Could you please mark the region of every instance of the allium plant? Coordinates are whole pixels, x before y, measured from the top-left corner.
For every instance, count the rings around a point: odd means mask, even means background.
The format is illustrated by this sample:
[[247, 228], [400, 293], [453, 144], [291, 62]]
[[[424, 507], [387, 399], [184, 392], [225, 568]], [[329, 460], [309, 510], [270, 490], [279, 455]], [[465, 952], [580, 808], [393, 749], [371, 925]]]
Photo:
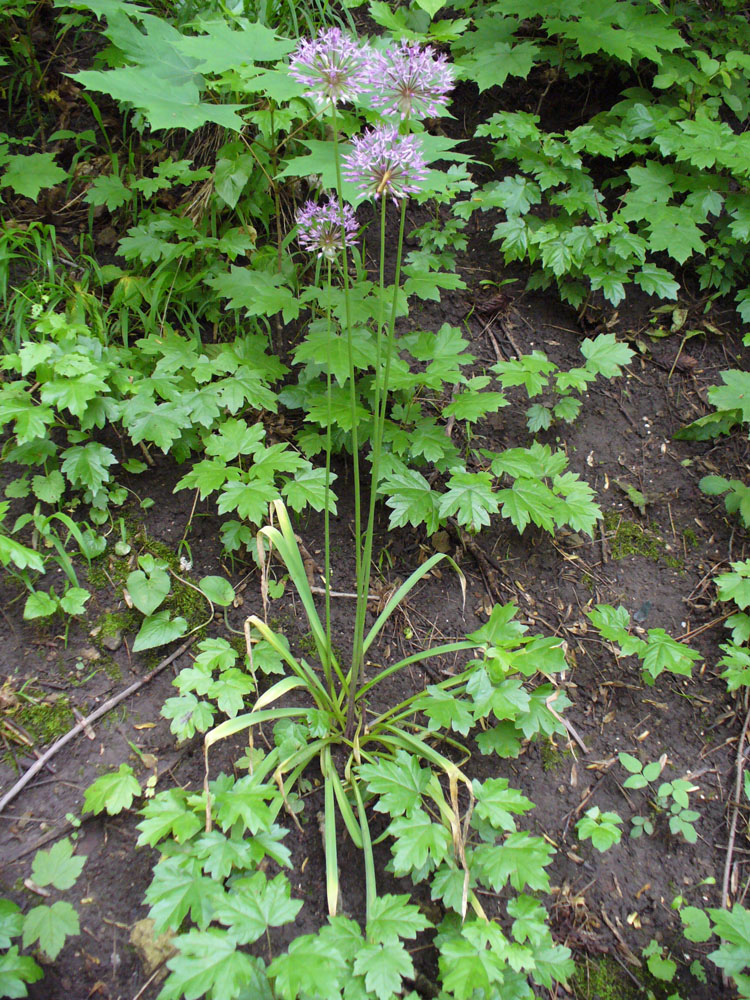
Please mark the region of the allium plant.
[[352, 153], [344, 156], [344, 177], [357, 186], [360, 198], [370, 197], [376, 199], [384, 194], [391, 197], [395, 203], [409, 195], [418, 192], [427, 174], [426, 165], [422, 155], [419, 139], [416, 135], [401, 135], [397, 127], [390, 125], [381, 125], [352, 140]]
[[[519, 717], [519, 738], [546, 726], [545, 732], [561, 732], [561, 717], [547, 705], [560, 697], [550, 684], [537, 688], [533, 722], [530, 696], [519, 697], [528, 657], [545, 676], [566, 669], [561, 640], [524, 637], [524, 626], [512, 622], [515, 607], [495, 608], [490, 623], [468, 638], [426, 648], [364, 674], [365, 659], [392, 615], [419, 582], [444, 560], [455, 569], [465, 592], [464, 576], [449, 555], [437, 552], [424, 561], [388, 599], [365, 634], [373, 546], [375, 501], [378, 494], [392, 357], [396, 356], [395, 327], [408, 196], [418, 191], [427, 173], [418, 138], [386, 123], [356, 139], [346, 160], [346, 177], [356, 183], [359, 197], [380, 201], [380, 246], [370, 448], [370, 495], [364, 532], [362, 526], [357, 425], [362, 413], [355, 378], [349, 256], [356, 226], [353, 211], [344, 205], [336, 104], [361, 88], [367, 54], [335, 29], [299, 46], [290, 71], [305, 82], [318, 103], [330, 102], [338, 198], [320, 206], [308, 202], [297, 215], [299, 245], [317, 256], [317, 274], [324, 263], [330, 285], [335, 267], [344, 292], [355, 516], [356, 606], [351, 662], [343, 662], [332, 644], [330, 602], [329, 489], [332, 415], [331, 344], [334, 326], [329, 303], [324, 366], [327, 402], [325, 536], [325, 626], [321, 620], [293, 526], [281, 500], [273, 503], [271, 521], [259, 533], [259, 552], [270, 546], [284, 563], [305, 612], [323, 674], [294, 652], [263, 618], [251, 616], [246, 624], [250, 663], [258, 634], [291, 672], [260, 695], [251, 712], [228, 719], [205, 735], [207, 790], [209, 749], [219, 741], [266, 722], [274, 725], [275, 746], [259, 754], [247, 779], [266, 812], [274, 818], [307, 767], [317, 759], [323, 779], [323, 825], [328, 908], [333, 928], [339, 902], [337, 843], [341, 822], [364, 857], [367, 942], [352, 968], [361, 976], [353, 995], [391, 996], [400, 991], [400, 980], [413, 974], [411, 959], [389, 929], [379, 938], [379, 915], [392, 910], [417, 911], [401, 897], [379, 897], [366, 803], [375, 798], [375, 811], [390, 813], [389, 835], [400, 845], [396, 874], [411, 874], [415, 882], [434, 874], [433, 899], [442, 898], [461, 919], [442, 928], [447, 949], [456, 940], [470, 964], [491, 944], [496, 994], [529, 998], [527, 973], [546, 985], [571, 973], [568, 950], [555, 945], [546, 927], [530, 946], [516, 941], [513, 961], [506, 961], [511, 946], [496, 923], [487, 919], [473, 886], [480, 883], [497, 891], [506, 880], [495, 872], [514, 869], [518, 850], [531, 851], [536, 872], [513, 887], [546, 888], [550, 848], [539, 839], [518, 832], [498, 843], [516, 825], [509, 812], [526, 811], [516, 797], [504, 812], [505, 778], [490, 787], [468, 779], [457, 762], [434, 745], [437, 735], [460, 755], [470, 755], [457, 737], [494, 712], [506, 727]], [[371, 691], [389, 676], [434, 657], [471, 652], [477, 656], [436, 684], [378, 712], [367, 709]], [[429, 66], [414, 47], [401, 45], [390, 56], [391, 64], [423, 66], [426, 83], [418, 98], [416, 85], [398, 112], [406, 117], [441, 108], [447, 86], [447, 68], [429, 54]], [[400, 215], [391, 288], [385, 286], [386, 214], [393, 201]], [[391, 964], [395, 953], [399, 964], [383, 991], [369, 982], [370, 961]], [[281, 981], [292, 963], [304, 963], [306, 953], [293, 948], [268, 966], [268, 975]], [[290, 692], [303, 689], [313, 704], [275, 705]], [[413, 921], [398, 935], [410, 938], [427, 923], [420, 916], [419, 929]], [[281, 729], [293, 719], [298, 734], [286, 741]], [[207, 798], [207, 829], [211, 828], [211, 810], [221, 811]], [[296, 987], [276, 994], [289, 1000], [298, 994]], [[329, 992], [343, 995], [343, 984], [335, 980]], [[452, 972], [441, 968], [448, 994]], [[406, 798], [390, 795], [390, 789], [404, 789]]]
[[378, 87], [373, 91], [372, 105], [385, 115], [399, 115], [401, 119], [433, 117], [443, 114], [447, 104], [449, 92], [454, 84], [454, 74], [444, 54], [436, 55], [430, 46], [422, 48], [403, 39], [399, 47], [377, 55], [378, 65]]
[[319, 33], [315, 40], [302, 39], [293, 54], [289, 70], [291, 76], [306, 87], [305, 94], [310, 97], [321, 107], [329, 103], [333, 105], [352, 101], [360, 94], [369, 89], [377, 63], [371, 49], [360, 44], [338, 28], [331, 28]]

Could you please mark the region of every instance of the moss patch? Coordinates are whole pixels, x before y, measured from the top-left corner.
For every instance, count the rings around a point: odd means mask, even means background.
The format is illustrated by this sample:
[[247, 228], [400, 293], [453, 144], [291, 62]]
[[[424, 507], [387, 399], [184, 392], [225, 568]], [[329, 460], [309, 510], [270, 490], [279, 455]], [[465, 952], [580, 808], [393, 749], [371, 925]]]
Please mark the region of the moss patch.
[[619, 560], [631, 555], [639, 555], [655, 562], [662, 562], [671, 568], [683, 569], [683, 561], [668, 551], [666, 543], [659, 533], [657, 523], [647, 527], [626, 518], [614, 511], [606, 511], [603, 518], [612, 559]]
[[54, 701], [37, 702], [29, 702], [22, 705], [14, 714], [15, 719], [29, 734], [36, 744], [49, 745], [68, 731], [74, 725], [74, 717], [67, 698], [62, 697]]
[[570, 756], [570, 750], [559, 746], [550, 739], [548, 739], [541, 744], [540, 751], [542, 762], [542, 766], [545, 772], [551, 771], [558, 767], [566, 758]]
[[596, 961], [588, 959], [578, 965], [570, 983], [575, 1000], [634, 1000], [638, 995], [633, 984], [624, 974], [615, 962], [605, 957]]

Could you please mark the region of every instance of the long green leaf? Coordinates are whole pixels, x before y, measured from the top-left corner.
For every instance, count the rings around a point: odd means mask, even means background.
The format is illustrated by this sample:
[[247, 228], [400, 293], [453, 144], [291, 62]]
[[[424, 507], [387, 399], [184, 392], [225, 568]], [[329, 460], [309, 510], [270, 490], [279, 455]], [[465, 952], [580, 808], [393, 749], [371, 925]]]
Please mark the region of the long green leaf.
[[447, 560], [453, 567], [459, 576], [463, 596], [465, 601], [466, 584], [464, 575], [454, 560], [445, 553], [436, 553], [410, 575], [407, 579], [394, 593], [366, 636], [363, 645], [363, 654], [366, 652], [390, 616], [402, 601], [420, 580], [424, 576], [436, 565], [443, 560]]
[[259, 711], [280, 698], [293, 689], [305, 686], [305, 679], [298, 677], [286, 677], [275, 684], [260, 696], [253, 707], [253, 711]]
[[357, 780], [352, 778], [351, 783], [357, 806], [359, 817], [365, 868], [366, 900], [366, 924], [370, 921], [373, 903], [377, 896], [376, 876], [372, 843], [364, 805]]
[[318, 705], [326, 711], [335, 711], [334, 704], [320, 681], [312, 670], [302, 661], [296, 659], [286, 646], [278, 638], [272, 629], [258, 617], [253, 615], [248, 619], [252, 624], [287, 663], [307, 689]]
[[362, 849], [363, 845], [359, 824], [352, 809], [340, 778], [335, 768], [331, 768], [329, 772], [329, 777], [332, 784], [339, 810], [343, 819], [350, 836], [353, 842], [358, 849]]
[[337, 857], [335, 794], [331, 777], [334, 767], [331, 759], [330, 746], [326, 746], [322, 754], [321, 759], [324, 781], [324, 841], [326, 864], [326, 883], [328, 908], [330, 917], [334, 917], [337, 911], [339, 896], [339, 879]]
[[333, 662], [333, 652], [327, 650], [325, 630], [318, 615], [300, 551], [286, 508], [280, 500], [273, 503], [280, 530], [267, 525], [258, 532], [268, 538], [276, 548], [287, 569], [305, 610], [321, 662], [325, 661], [327, 652]]
[[305, 706], [290, 708], [279, 708], [247, 713], [225, 721], [213, 729], [207, 732], [204, 738], [204, 747], [206, 751], [217, 742], [260, 723], [270, 721], [276, 721], [282, 718], [289, 718], [306, 714], [310, 710]]
[[356, 699], [363, 697], [368, 691], [388, 676], [409, 665], [434, 656], [438, 656], [464, 649], [477, 649], [479, 644], [470, 640], [462, 640], [445, 644], [420, 651], [386, 668], [360, 688], [355, 695]]

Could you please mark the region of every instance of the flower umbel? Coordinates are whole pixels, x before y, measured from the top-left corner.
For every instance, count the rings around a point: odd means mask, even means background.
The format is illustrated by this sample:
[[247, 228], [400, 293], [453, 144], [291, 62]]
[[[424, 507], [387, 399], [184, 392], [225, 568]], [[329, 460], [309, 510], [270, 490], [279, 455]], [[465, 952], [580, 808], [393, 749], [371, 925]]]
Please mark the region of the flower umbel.
[[305, 95], [313, 98], [319, 106], [349, 101], [369, 88], [369, 82], [375, 75], [372, 49], [358, 45], [354, 39], [335, 27], [319, 32], [315, 40], [301, 39], [292, 57], [289, 70], [291, 76], [306, 86]]
[[352, 152], [343, 157], [345, 179], [357, 185], [361, 197], [379, 198], [382, 194], [389, 195], [396, 202], [400, 199], [419, 191], [421, 183], [427, 176], [427, 168], [421, 153], [419, 140], [416, 135], [401, 136], [396, 127], [383, 125], [352, 139]]
[[399, 114], [402, 119], [413, 117], [420, 118], [441, 115], [448, 101], [447, 95], [454, 85], [453, 71], [444, 54], [435, 55], [431, 45], [423, 49], [403, 39], [399, 47], [378, 55], [377, 88], [372, 97], [372, 104], [384, 114]]
[[329, 260], [335, 259], [339, 250], [356, 242], [357, 223], [352, 207], [343, 205], [343, 231], [342, 227], [342, 209], [336, 199], [332, 199], [326, 204], [318, 204], [310, 200], [297, 211], [296, 218], [298, 229], [298, 240], [301, 247]]

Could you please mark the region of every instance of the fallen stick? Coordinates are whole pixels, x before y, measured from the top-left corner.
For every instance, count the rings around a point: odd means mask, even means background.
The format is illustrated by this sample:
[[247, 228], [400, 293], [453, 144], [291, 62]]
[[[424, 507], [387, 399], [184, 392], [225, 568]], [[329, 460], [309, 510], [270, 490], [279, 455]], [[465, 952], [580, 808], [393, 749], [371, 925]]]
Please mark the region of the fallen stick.
[[736, 769], [736, 775], [734, 801], [734, 805], [731, 818], [725, 864], [722, 885], [721, 905], [724, 910], [729, 908], [729, 890], [732, 860], [737, 828], [742, 790], [742, 778], [745, 764], [744, 747], [750, 721], [750, 709], [746, 715], [738, 746], [735, 765]]
[[53, 744], [21, 777], [0, 800], [0, 813], [59, 750], [87, 727], [132, 694], [148, 683], [179, 656], [187, 650], [194, 640], [191, 638], [163, 660], [145, 676], [136, 681], [123, 691], [109, 699], [105, 703], [76, 725]]

